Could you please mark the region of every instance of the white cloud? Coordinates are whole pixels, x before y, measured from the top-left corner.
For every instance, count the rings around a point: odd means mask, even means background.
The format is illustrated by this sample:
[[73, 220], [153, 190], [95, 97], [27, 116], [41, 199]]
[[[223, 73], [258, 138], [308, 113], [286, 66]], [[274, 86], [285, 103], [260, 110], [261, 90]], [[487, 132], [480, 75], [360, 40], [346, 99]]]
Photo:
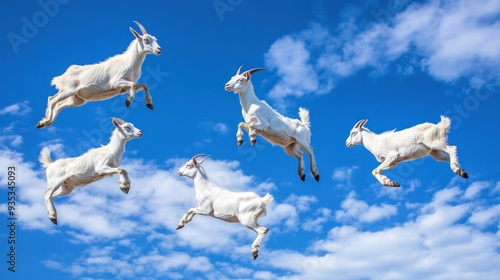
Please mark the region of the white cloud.
[[354, 166], [348, 167], [347, 166], [343, 167], [335, 168], [332, 175], [332, 179], [335, 180], [342, 182], [350, 182], [352, 178], [353, 172], [358, 169], [358, 166]]
[[290, 96], [299, 97], [309, 94], [322, 94], [331, 91], [338, 80], [351, 75], [362, 69], [372, 69], [376, 72], [384, 72], [390, 69], [404, 75], [413, 74], [416, 68], [426, 72], [435, 79], [448, 82], [464, 78], [469, 80], [472, 87], [491, 82], [496, 83], [500, 82], [500, 13], [500, 3], [496, 0], [483, 1], [480, 6], [474, 0], [437, 0], [420, 3], [412, 3], [402, 8], [400, 12], [388, 12], [385, 21], [375, 14], [372, 22], [360, 27], [358, 22], [352, 17], [343, 22], [331, 32], [325, 26], [315, 23], [305, 30], [294, 34], [284, 36], [273, 43], [265, 56], [266, 66], [277, 73], [279, 80], [269, 93], [270, 97], [277, 100]]
[[366, 202], [356, 199], [356, 195], [354, 191], [351, 191], [345, 200], [341, 204], [341, 210], [337, 210], [335, 213], [335, 219], [339, 221], [348, 221], [352, 220], [361, 222], [366, 223], [372, 223], [377, 221], [391, 216], [397, 214], [397, 208], [394, 206], [386, 204], [382, 204], [381, 206], [369, 205]]
[[210, 122], [204, 122], [200, 125], [206, 130], [209, 131], [213, 131], [217, 132], [221, 134], [227, 134], [229, 130], [227, 124], [219, 122], [214, 122], [208, 121]]
[[23, 142], [23, 139], [21, 135], [2, 135], [4, 136], [0, 136], [0, 146], [9, 146], [13, 148], [19, 147]]
[[466, 190], [464, 196], [465, 199], [471, 199], [477, 196], [482, 190], [487, 188], [491, 186], [492, 185], [488, 182], [473, 182]]
[[0, 115], [8, 115], [19, 116], [23, 116], [27, 114], [32, 110], [30, 106], [28, 101], [24, 101], [22, 102], [18, 102], [0, 109]]
[[[429, 203], [419, 206], [419, 215], [403, 223], [376, 231], [362, 230], [354, 226], [339, 225], [331, 229], [326, 238], [315, 242], [310, 249], [310, 253], [283, 251], [273, 251], [270, 256], [274, 261], [269, 263], [274, 268], [294, 272], [278, 279], [331, 279], [332, 274], [340, 279], [496, 279], [500, 272], [499, 236], [489, 232], [481, 232], [472, 224], [464, 224], [462, 220], [469, 215], [469, 204], [456, 202], [464, 199], [464, 193], [457, 188], [448, 188], [437, 192]], [[490, 214], [498, 219], [499, 213]], [[429, 226], [429, 221], [433, 221], [433, 226]]]

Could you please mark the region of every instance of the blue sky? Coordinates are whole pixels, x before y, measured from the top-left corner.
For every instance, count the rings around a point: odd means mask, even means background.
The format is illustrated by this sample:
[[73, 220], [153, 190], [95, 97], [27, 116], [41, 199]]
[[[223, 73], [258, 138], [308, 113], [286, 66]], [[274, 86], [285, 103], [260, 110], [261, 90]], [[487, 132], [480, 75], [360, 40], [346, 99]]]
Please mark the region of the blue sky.
[[[7, 225], [7, 166], [17, 167], [16, 273], [7, 271], [8, 237], [7, 226], [0, 226], [0, 279], [97, 279], [333, 279], [496, 279], [500, 273], [500, 179], [498, 166], [500, 55], [500, 1], [423, 1], [242, 1], [122, 1], [119, 5], [113, 2], [63, 0], [8, 1], [2, 5], [0, 30], [4, 83], [0, 109], [0, 221]], [[143, 63], [141, 81], [148, 83], [154, 100], [154, 112], [145, 107], [142, 91], [127, 110], [124, 95], [63, 110], [52, 126], [35, 130], [35, 125], [45, 112], [47, 98], [56, 92], [49, 82], [72, 64], [91, 64], [123, 52], [134, 38], [128, 27], [137, 29], [132, 20], [140, 21], [164, 49], [160, 56], [149, 55]], [[305, 183], [296, 175], [296, 160], [259, 137], [255, 147], [251, 147], [246, 133], [242, 147], [236, 147], [236, 126], [242, 119], [238, 95], [224, 91], [224, 85], [243, 63], [245, 68], [267, 67], [251, 77], [257, 94], [284, 115], [297, 119], [299, 106], [310, 109], [313, 146], [322, 180], [315, 182], [308, 171]], [[60, 223], [56, 227], [48, 219], [42, 197], [46, 176], [37, 159], [42, 147], [50, 146], [54, 158], [73, 157], [107, 142], [112, 130], [109, 116], [128, 120], [143, 131], [144, 137], [128, 142], [122, 165], [128, 172], [133, 185], [127, 196], [119, 190], [117, 175], [75, 190], [70, 196], [55, 198]], [[437, 123], [441, 114], [453, 120], [448, 142], [458, 147], [459, 161], [470, 177], [467, 181], [455, 175], [446, 164], [428, 157], [405, 163], [384, 173], [401, 184], [401, 188], [383, 188], [370, 173], [379, 164], [363, 146], [345, 147], [345, 141], [353, 125], [360, 119], [370, 119], [365, 126], [378, 133], [393, 129], [402, 129], [424, 122]], [[213, 155], [204, 165], [209, 177], [219, 185], [235, 191], [271, 192], [275, 199], [261, 223], [270, 229], [254, 262], [249, 252], [255, 234], [242, 226], [198, 215], [183, 230], [175, 231], [178, 221], [189, 208], [195, 205], [193, 183], [175, 173], [188, 158], [199, 152]]]

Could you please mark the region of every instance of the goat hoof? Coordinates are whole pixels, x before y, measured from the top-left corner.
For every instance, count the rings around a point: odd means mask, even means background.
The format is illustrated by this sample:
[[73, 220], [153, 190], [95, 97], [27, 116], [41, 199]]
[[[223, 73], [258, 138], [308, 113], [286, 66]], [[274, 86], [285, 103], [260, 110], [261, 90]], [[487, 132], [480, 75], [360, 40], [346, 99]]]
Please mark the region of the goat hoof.
[[460, 173], [461, 173], [460, 176], [467, 179], [468, 177], [469, 179], [469, 177], [466, 171], [462, 169]]
[[55, 218], [49, 218], [56, 226], [57, 224], [57, 219]]
[[391, 182], [391, 187], [400, 187], [400, 184], [396, 182]]
[[131, 188], [120, 188], [122, 192], [125, 192], [123, 193], [128, 194], [130, 189]]
[[252, 139], [254, 140], [251, 140], [251, 145], [254, 146], [256, 142], [256, 139]]
[[258, 251], [253, 251], [252, 254], [254, 261], [258, 256]]
[[178, 225], [176, 229], [177, 230], [178, 230], [184, 227], [184, 225]]
[[147, 107], [152, 110], [154, 109], [153, 104], [146, 104]]
[[127, 98], [125, 101], [126, 108], [127, 106], [127, 109], [130, 105], [131, 101], [130, 102]]
[[314, 176], [315, 180], [318, 182], [320, 178], [320, 175], [318, 174]]
[[299, 176], [302, 181], [306, 181], [305, 180], [306, 175], [304, 174], [300, 175]]
[[43, 122], [41, 121], [39, 121], [36, 126], [36, 128], [41, 128], [45, 126]]
[[238, 140], [237, 143], [238, 146], [241, 146], [243, 142], [243, 140]]

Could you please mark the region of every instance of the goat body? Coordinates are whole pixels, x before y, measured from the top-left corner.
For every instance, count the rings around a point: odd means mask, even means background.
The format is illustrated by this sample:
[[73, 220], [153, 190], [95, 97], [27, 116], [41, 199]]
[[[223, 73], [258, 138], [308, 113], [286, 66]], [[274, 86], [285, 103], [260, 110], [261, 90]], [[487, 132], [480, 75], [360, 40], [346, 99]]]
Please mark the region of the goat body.
[[140, 28], [143, 34], [139, 35], [134, 29], [129, 28], [136, 38], [130, 44], [125, 52], [111, 57], [100, 63], [88, 65], [71, 65], [61, 76], [55, 77], [51, 80], [51, 85], [55, 86], [58, 90], [57, 94], [48, 98], [48, 102], [45, 117], [40, 120], [36, 127], [38, 128], [51, 125], [55, 120], [60, 111], [65, 108], [80, 106], [89, 101], [95, 101], [108, 99], [122, 93], [129, 92], [126, 101], [127, 108], [134, 98], [136, 92], [142, 89], [146, 94], [145, 100], [148, 108], [153, 109], [152, 97], [146, 84], [136, 84], [141, 75], [141, 67], [146, 55], [152, 53], [159, 56], [161, 53], [161, 48], [158, 44], [156, 38], [148, 33], [140, 23], [136, 22]]
[[127, 123], [117, 118], [113, 118], [113, 123], [116, 127], [108, 144], [99, 148], [89, 150], [81, 156], [72, 158], [61, 159], [54, 161], [51, 159], [50, 150], [46, 147], [42, 149], [39, 160], [46, 169], [47, 183], [47, 188], [44, 192], [45, 201], [49, 215], [49, 219], [55, 224], [57, 224], [57, 215], [53, 200], [54, 197], [70, 194], [77, 187], [87, 185], [108, 176], [115, 174], [119, 175], [119, 179], [120, 189], [127, 194], [130, 188], [130, 182], [127, 171], [119, 168], [122, 156], [125, 150], [125, 142], [131, 139], [142, 137], [142, 132], [136, 128], [131, 123]]
[[195, 214], [209, 216], [229, 222], [233, 223], [237, 222], [256, 232], [257, 236], [252, 245], [252, 255], [255, 260], [258, 256], [258, 250], [262, 240], [270, 229], [260, 226], [257, 221], [260, 216], [266, 214], [266, 205], [273, 201], [273, 197], [269, 193], [262, 197], [253, 192], [234, 192], [218, 187], [210, 182], [204, 170], [201, 166], [207, 156], [198, 162], [196, 158], [203, 155], [200, 154], [195, 156], [191, 159], [182, 167], [178, 170], [178, 174], [193, 179], [196, 193], [197, 207], [189, 209], [180, 221], [176, 229], [182, 229], [187, 223], [191, 221]]
[[438, 124], [426, 123], [420, 124], [410, 128], [399, 131], [390, 131], [379, 134], [374, 133], [364, 126], [367, 120], [359, 120], [352, 129], [349, 136], [346, 141], [347, 148], [359, 144], [363, 144], [376, 158], [381, 164], [372, 171], [373, 176], [384, 186], [395, 187], [400, 187], [399, 183], [393, 181], [381, 174], [381, 171], [396, 167], [399, 162], [408, 161], [420, 158], [429, 154], [437, 161], [448, 161], [453, 172], [467, 179], [468, 175], [464, 170], [459, 168], [459, 165], [456, 146], [447, 145], [447, 136], [451, 123], [449, 118], [441, 116], [441, 120]]
[[308, 153], [310, 160], [310, 170], [317, 182], [320, 177], [317, 169], [312, 147], [310, 144], [311, 133], [310, 129], [309, 112], [307, 109], [299, 108], [299, 115], [301, 120], [288, 118], [280, 114], [276, 111], [266, 102], [258, 99], [254, 92], [253, 85], [250, 79], [252, 73], [264, 69], [260, 68], [251, 69], [240, 74], [241, 66], [236, 73], [225, 86], [225, 91], [232, 91], [239, 94], [243, 117], [245, 121], [238, 124], [237, 143], [239, 147], [243, 142], [243, 129], [247, 130], [253, 146], [256, 142], [256, 136], [260, 135], [272, 144], [283, 147], [288, 155], [296, 157], [298, 161], [298, 174], [301, 180], [305, 180], [303, 157], [301, 149]]

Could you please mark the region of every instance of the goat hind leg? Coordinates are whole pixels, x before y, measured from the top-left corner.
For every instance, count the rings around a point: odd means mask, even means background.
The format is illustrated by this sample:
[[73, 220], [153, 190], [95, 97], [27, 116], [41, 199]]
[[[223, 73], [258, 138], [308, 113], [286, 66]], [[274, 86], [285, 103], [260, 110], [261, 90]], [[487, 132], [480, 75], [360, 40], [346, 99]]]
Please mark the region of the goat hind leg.
[[48, 97], [47, 104], [46, 113], [45, 111], [45, 116], [37, 123], [36, 128], [39, 128], [50, 125], [55, 119], [54, 115], [54, 111], [58, 103], [61, 102], [69, 97], [75, 93], [72, 91], [60, 91], [53, 96]]
[[297, 143], [293, 143], [283, 148], [288, 155], [293, 156], [298, 159], [298, 173], [299, 177], [303, 182], [305, 179], [304, 168], [303, 157], [302, 153], [299, 149], [298, 147], [299, 147]]
[[460, 169], [460, 166], [458, 160], [457, 151], [457, 147], [455, 146], [446, 145], [445, 150], [448, 153], [449, 157], [450, 167], [454, 173], [464, 178], [468, 178], [468, 174], [467, 173], [464, 169]]
[[73, 95], [63, 100], [58, 102], [55, 106], [50, 119], [47, 119], [46, 125], [51, 125], [55, 120], [59, 114], [61, 110], [70, 107], [78, 107], [83, 105], [86, 101], [75, 95]]
[[49, 218], [56, 226], [57, 224], [57, 213], [53, 200], [54, 198], [59, 196], [66, 195], [72, 192], [72, 188], [68, 186], [64, 185], [64, 181], [56, 184], [53, 184], [52, 187], [48, 187], [43, 193], [44, 199], [44, 201], [46, 205], [48, 214], [49, 214]]
[[309, 155], [310, 161], [310, 169], [316, 181], [319, 181], [320, 177], [316, 164], [315, 159], [315, 157], [313, 153], [313, 147], [308, 144], [304, 144], [300, 142], [299, 143], [299, 144], [302, 150], [303, 150]]

